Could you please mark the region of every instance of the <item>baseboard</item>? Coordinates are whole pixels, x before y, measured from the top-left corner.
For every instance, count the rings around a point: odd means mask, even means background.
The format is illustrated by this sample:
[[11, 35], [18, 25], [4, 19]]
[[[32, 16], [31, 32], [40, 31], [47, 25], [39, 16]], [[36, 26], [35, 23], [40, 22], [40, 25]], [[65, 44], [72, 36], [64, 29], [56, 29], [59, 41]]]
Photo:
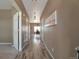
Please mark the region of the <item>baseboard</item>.
[[45, 42], [44, 41], [43, 39], [42, 41], [47, 51], [52, 59], [55, 59], [53, 55], [52, 55]]
[[12, 43], [0, 43], [0, 45], [12, 45]]

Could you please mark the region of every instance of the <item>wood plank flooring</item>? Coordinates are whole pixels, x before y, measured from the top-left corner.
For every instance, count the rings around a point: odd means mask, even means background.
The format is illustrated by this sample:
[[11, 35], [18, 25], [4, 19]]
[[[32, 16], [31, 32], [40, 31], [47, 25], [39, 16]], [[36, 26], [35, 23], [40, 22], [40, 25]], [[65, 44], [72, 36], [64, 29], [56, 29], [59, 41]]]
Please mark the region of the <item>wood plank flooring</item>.
[[18, 51], [10, 45], [0, 45], [0, 59], [15, 59], [16, 55], [17, 55]]
[[25, 50], [21, 52], [17, 55], [16, 59], [49, 59], [49, 55], [48, 57], [47, 52], [42, 44], [41, 39], [40, 41], [40, 36], [39, 35], [35, 35], [33, 38], [32, 40], [31, 38], [31, 40], [28, 47], [24, 49]]

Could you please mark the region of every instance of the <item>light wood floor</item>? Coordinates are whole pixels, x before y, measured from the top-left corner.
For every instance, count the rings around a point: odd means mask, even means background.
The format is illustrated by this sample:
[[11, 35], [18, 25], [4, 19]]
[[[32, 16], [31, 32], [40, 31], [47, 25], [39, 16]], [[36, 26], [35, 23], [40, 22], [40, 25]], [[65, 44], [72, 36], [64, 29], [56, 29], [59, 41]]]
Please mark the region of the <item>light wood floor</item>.
[[0, 45], [0, 59], [15, 59], [16, 56], [18, 51], [10, 45]]
[[28, 47], [26, 48], [25, 49], [25, 50], [18, 54], [16, 59], [49, 59], [49, 56], [48, 56], [44, 47], [42, 44], [41, 39], [40, 41], [40, 36], [39, 35], [35, 35], [33, 38], [32, 40], [31, 38], [31, 42], [30, 42]]

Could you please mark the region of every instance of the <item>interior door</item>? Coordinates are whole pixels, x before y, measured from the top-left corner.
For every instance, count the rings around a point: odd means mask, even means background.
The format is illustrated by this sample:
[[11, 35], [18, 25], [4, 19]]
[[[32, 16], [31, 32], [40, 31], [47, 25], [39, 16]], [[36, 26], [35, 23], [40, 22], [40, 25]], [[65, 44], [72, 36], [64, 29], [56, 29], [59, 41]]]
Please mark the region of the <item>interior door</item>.
[[13, 44], [16, 49], [19, 50], [19, 36], [18, 38], [19, 34], [19, 28], [18, 30], [19, 25], [19, 21], [18, 12], [16, 12], [13, 17]]

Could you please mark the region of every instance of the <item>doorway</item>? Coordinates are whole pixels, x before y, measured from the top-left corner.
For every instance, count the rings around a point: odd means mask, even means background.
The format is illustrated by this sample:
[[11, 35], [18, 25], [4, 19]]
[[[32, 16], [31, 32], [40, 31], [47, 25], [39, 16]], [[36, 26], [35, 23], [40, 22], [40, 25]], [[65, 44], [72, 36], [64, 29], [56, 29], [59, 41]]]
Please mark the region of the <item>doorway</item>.
[[40, 34], [40, 26], [34, 26], [34, 33], [36, 34]]

